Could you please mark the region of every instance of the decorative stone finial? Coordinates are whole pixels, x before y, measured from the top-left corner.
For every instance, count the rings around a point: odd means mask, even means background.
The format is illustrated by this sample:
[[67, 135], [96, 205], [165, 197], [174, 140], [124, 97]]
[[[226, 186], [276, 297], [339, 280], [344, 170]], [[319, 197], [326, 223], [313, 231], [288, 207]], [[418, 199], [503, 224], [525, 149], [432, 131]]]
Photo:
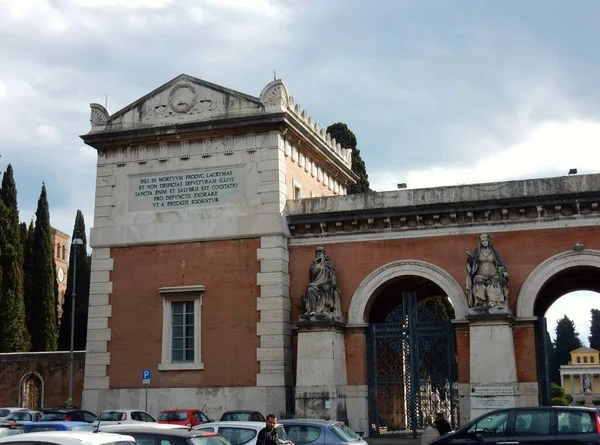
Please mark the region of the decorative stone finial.
[[96, 103], [90, 103], [91, 112], [90, 121], [93, 129], [97, 127], [105, 126], [109, 118], [109, 114], [105, 107], [100, 104]]

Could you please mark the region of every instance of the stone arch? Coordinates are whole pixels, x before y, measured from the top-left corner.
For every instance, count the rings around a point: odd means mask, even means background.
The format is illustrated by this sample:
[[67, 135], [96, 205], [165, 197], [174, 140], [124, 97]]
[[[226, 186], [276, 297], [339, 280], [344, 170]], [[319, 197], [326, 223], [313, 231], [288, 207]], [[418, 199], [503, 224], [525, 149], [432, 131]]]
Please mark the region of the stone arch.
[[351, 325], [360, 325], [366, 323], [366, 317], [371, 300], [381, 286], [393, 279], [404, 276], [418, 276], [429, 279], [440, 287], [446, 294], [451, 301], [455, 311], [456, 319], [464, 319], [468, 311], [468, 305], [466, 297], [459, 283], [443, 269], [428, 262], [417, 260], [400, 260], [383, 265], [372, 272], [359, 284], [353, 295], [350, 304], [347, 322]]
[[30, 372], [23, 375], [20, 381], [19, 388], [19, 406], [28, 408], [34, 410], [40, 410], [44, 405], [44, 381], [40, 373], [34, 372]]
[[567, 269], [579, 267], [597, 267], [600, 273], [600, 251], [590, 249], [586, 249], [581, 251], [574, 251], [574, 250], [562, 252], [547, 259], [535, 268], [528, 276], [520, 290], [517, 301], [516, 312], [517, 317], [535, 317], [534, 308], [536, 300], [543, 286], [554, 276], [558, 273]]

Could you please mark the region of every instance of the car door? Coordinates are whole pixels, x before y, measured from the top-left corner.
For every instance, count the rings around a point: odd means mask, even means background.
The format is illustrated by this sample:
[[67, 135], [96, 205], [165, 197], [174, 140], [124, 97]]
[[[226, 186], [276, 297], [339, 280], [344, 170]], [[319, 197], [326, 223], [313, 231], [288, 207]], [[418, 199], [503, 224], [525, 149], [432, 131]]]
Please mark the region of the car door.
[[540, 445], [550, 442], [554, 443], [555, 437], [552, 426], [552, 410], [542, 408], [538, 409], [532, 408], [530, 409], [519, 409], [514, 411], [514, 419], [510, 434], [507, 440], [507, 445], [513, 444], [516, 445]]
[[511, 410], [504, 410], [489, 413], [479, 418], [470, 425], [452, 434], [442, 437], [439, 443], [442, 444], [470, 445], [479, 444], [485, 444], [508, 445], [508, 434], [511, 417]]
[[565, 409], [555, 408], [554, 413], [556, 425], [556, 443], [560, 445], [576, 445], [594, 443], [600, 442], [600, 436], [597, 431], [596, 420], [596, 416], [595, 412], [587, 410]]

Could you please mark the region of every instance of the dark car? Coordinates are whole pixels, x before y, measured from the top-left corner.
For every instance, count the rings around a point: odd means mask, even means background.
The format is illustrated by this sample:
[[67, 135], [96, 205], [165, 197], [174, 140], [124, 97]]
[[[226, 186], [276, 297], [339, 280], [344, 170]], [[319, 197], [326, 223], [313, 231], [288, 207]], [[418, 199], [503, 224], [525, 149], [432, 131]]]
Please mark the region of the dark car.
[[130, 425], [123, 424], [119, 425], [108, 425], [103, 428], [100, 424], [99, 431], [101, 432], [114, 433], [128, 435], [134, 437], [137, 445], [154, 445], [158, 444], [165, 445], [231, 445], [220, 434], [212, 432], [204, 432], [193, 429], [181, 428], [164, 428], [152, 426], [129, 424]]
[[287, 433], [288, 439], [296, 445], [310, 444], [313, 445], [367, 445], [366, 441], [342, 422], [333, 420], [303, 419], [287, 419], [279, 421]]
[[266, 422], [265, 417], [261, 413], [257, 411], [245, 410], [237, 410], [233, 411], [227, 411], [221, 416], [220, 421], [251, 421]]
[[597, 408], [577, 407], [525, 407], [497, 410], [492, 411], [475, 419], [460, 429], [435, 439], [428, 443], [437, 445], [450, 444], [501, 444], [538, 445], [549, 443], [566, 445], [587, 444], [600, 444], [600, 412]]
[[43, 414], [39, 421], [78, 421], [90, 423], [94, 422], [97, 416], [94, 413], [76, 408], [44, 408], [42, 410]]

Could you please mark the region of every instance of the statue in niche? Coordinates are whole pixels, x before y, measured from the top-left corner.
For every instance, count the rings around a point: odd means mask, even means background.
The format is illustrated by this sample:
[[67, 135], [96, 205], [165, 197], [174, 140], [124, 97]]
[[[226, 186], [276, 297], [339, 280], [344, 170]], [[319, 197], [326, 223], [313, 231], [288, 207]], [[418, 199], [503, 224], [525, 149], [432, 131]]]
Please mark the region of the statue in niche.
[[592, 391], [591, 380], [591, 376], [590, 374], [586, 374], [583, 379], [583, 392], [587, 392], [587, 391], [591, 392]]
[[340, 293], [337, 285], [335, 269], [333, 263], [327, 255], [325, 248], [319, 246], [315, 251], [315, 258], [311, 264], [309, 270], [310, 283], [305, 290], [305, 312], [304, 316], [323, 315], [333, 318], [341, 318], [340, 299]]
[[471, 308], [493, 308], [506, 307], [508, 298], [508, 285], [509, 275], [505, 265], [498, 252], [494, 247], [490, 235], [486, 233], [479, 235], [479, 241], [478, 246], [472, 254], [466, 249], [467, 259], [467, 276], [466, 283], [467, 297]]

